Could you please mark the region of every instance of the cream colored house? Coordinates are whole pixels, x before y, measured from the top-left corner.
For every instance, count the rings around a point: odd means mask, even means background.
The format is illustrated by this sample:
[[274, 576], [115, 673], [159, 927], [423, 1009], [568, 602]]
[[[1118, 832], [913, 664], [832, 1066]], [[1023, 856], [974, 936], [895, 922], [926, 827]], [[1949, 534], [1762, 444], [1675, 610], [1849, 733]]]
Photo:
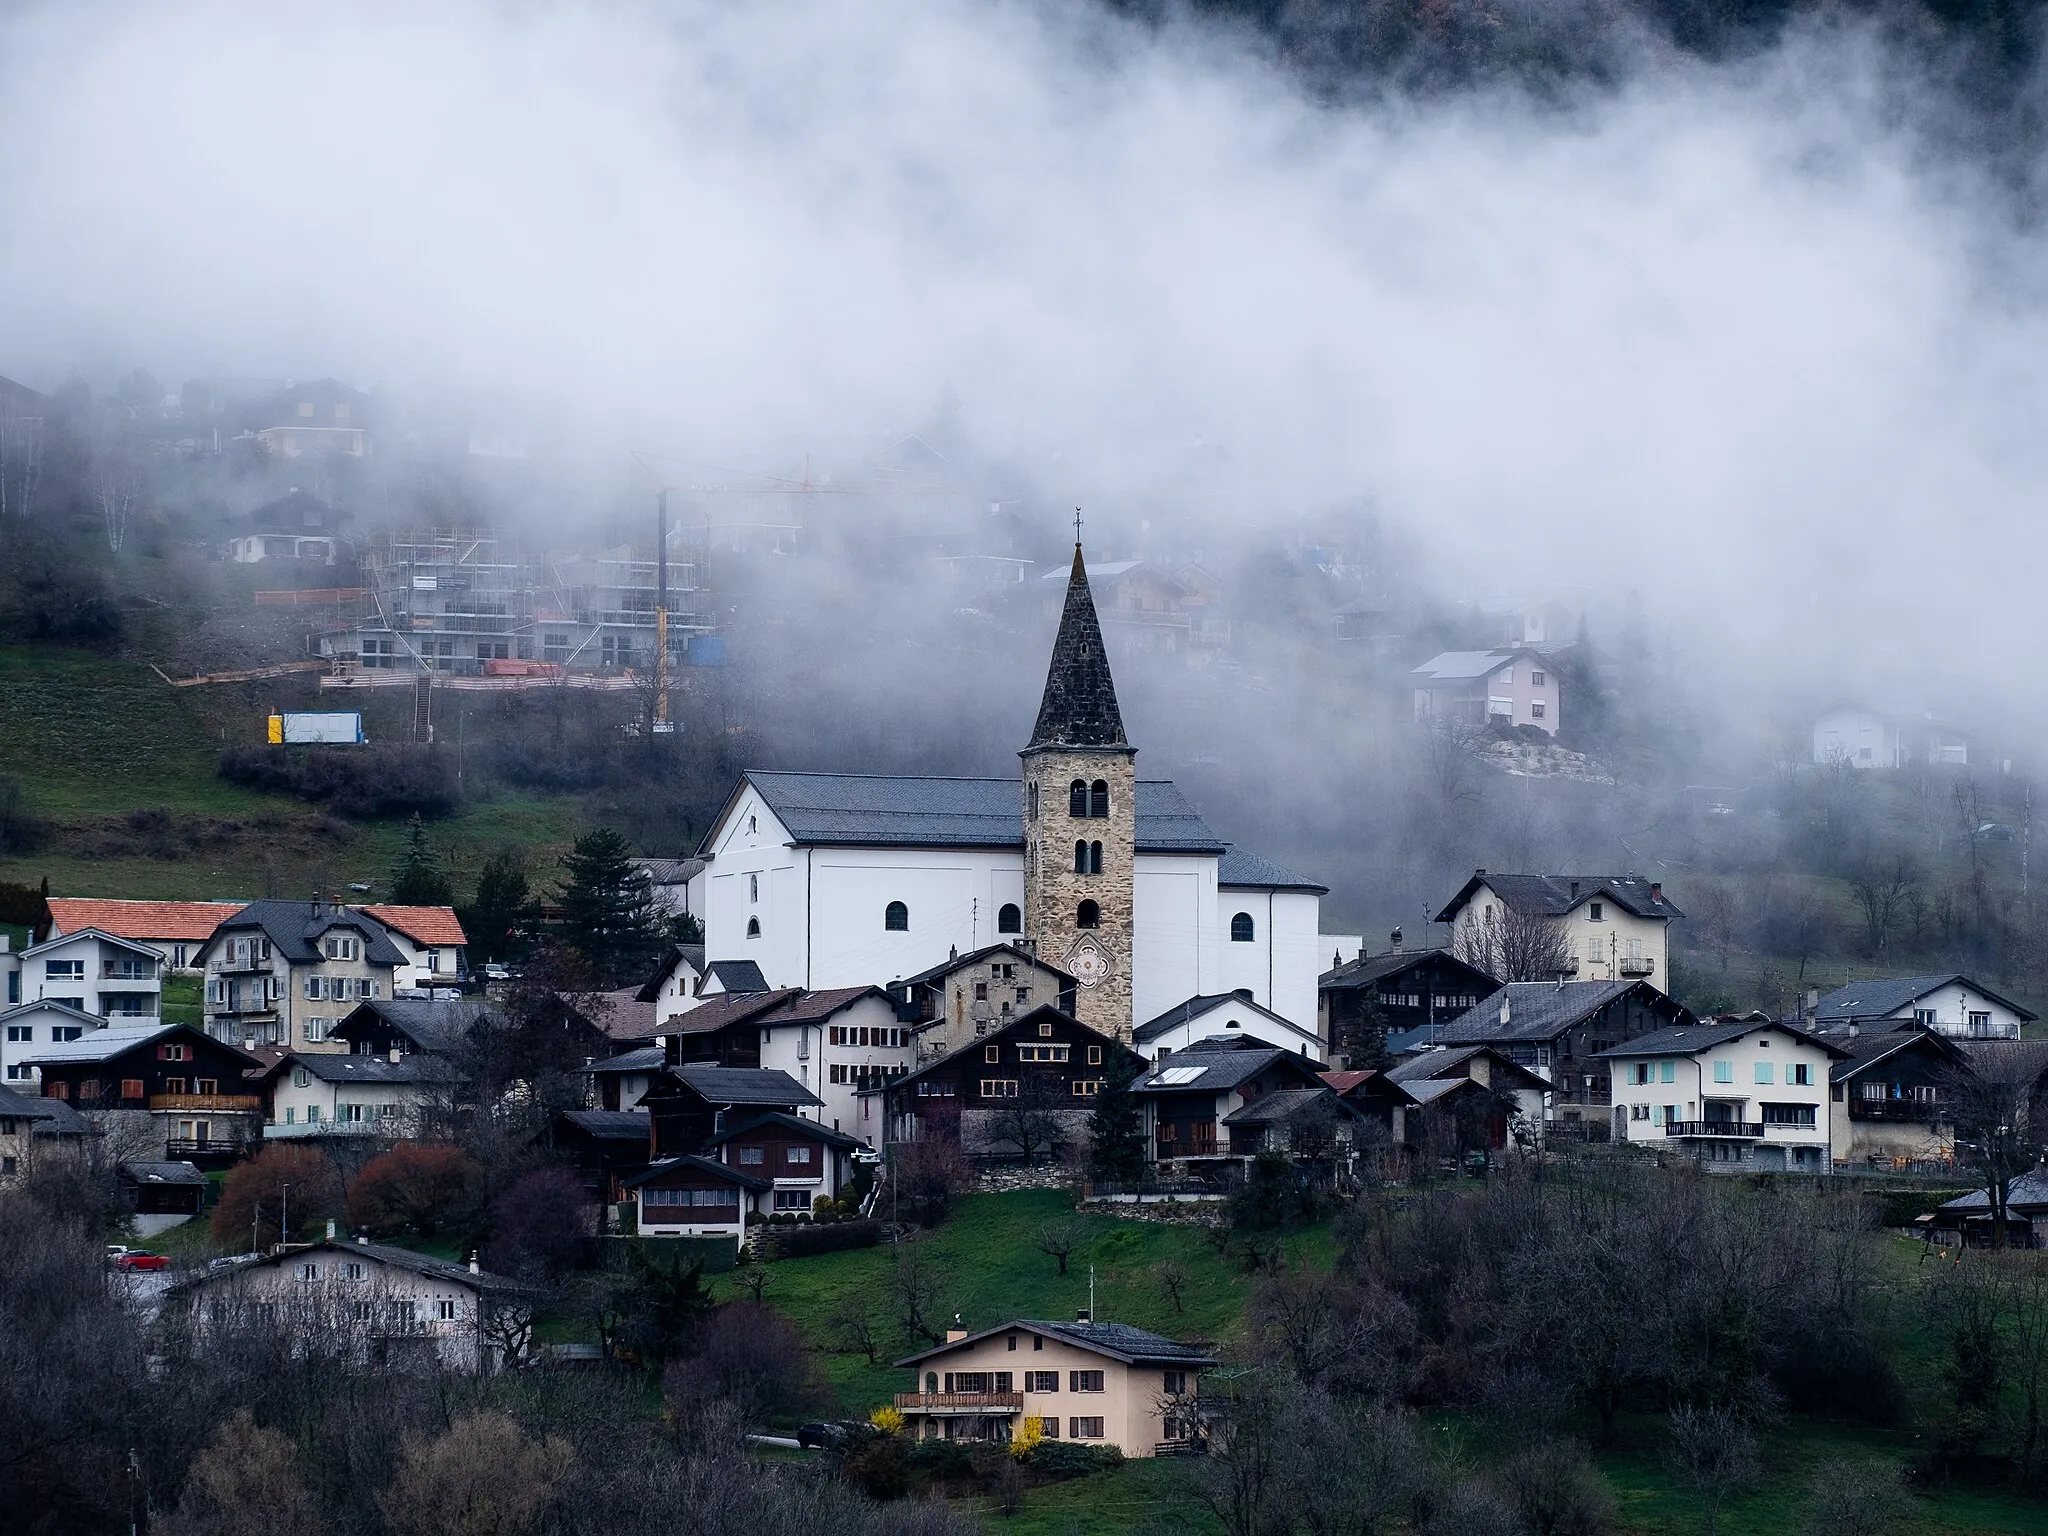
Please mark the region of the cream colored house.
[[1479, 868], [1433, 920], [1452, 925], [1452, 950], [1459, 958], [1507, 981], [1555, 980], [1548, 975], [1508, 975], [1522, 951], [1529, 949], [1528, 926], [1532, 921], [1554, 923], [1563, 946], [1563, 976], [1582, 981], [1647, 981], [1663, 991], [1669, 983], [1668, 931], [1671, 920], [1684, 917], [1658, 883], [1640, 876], [1492, 875]]
[[1037, 1420], [1046, 1438], [1116, 1446], [1126, 1457], [1148, 1457], [1182, 1448], [1197, 1436], [1196, 1387], [1198, 1372], [1220, 1363], [1201, 1349], [1123, 1324], [1091, 1322], [1085, 1315], [1077, 1322], [1018, 1321], [973, 1334], [952, 1329], [945, 1343], [896, 1362], [918, 1372], [920, 1390], [895, 1395], [911, 1437], [1009, 1441], [1028, 1419]]
[[1830, 1072], [1849, 1053], [1803, 1030], [1758, 1018], [1681, 1025], [1644, 1035], [1598, 1054], [1611, 1071], [1612, 1140], [1680, 1152], [1717, 1171], [1828, 1171], [1831, 1167]]

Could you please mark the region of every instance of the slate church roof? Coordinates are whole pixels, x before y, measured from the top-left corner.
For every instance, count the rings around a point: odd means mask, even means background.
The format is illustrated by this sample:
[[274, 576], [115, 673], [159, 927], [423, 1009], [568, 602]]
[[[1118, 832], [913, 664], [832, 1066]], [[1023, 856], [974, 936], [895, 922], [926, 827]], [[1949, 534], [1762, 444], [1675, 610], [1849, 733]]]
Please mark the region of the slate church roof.
[[1109, 663], [1089, 585], [1080, 545], [1077, 541], [1064, 607], [1037, 720], [1026, 751], [1066, 748], [1129, 750]]

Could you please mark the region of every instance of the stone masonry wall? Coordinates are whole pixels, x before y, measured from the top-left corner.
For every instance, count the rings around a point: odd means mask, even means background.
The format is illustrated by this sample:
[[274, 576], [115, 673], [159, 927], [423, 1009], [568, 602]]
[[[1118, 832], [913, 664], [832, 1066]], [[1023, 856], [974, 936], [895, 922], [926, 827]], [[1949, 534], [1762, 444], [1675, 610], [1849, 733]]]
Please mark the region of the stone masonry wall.
[[[1041, 959], [1084, 979], [1077, 991], [1077, 1015], [1084, 1024], [1125, 1042], [1132, 1030], [1132, 937], [1134, 929], [1135, 763], [1131, 752], [1063, 749], [1033, 753], [1023, 762], [1026, 803], [1025, 930]], [[1076, 779], [1109, 783], [1111, 812], [1107, 818], [1074, 818], [1069, 815], [1069, 786]], [[1074, 846], [1078, 840], [1103, 843], [1102, 873], [1085, 875], [1074, 872]], [[1083, 943], [1091, 939], [1107, 961], [1107, 974], [1090, 987], [1078, 958]], [[1101, 921], [1097, 930], [1081, 930], [1075, 920], [1080, 902], [1091, 899], [1099, 905]], [[1039, 817], [1030, 818], [1030, 784], [1038, 783]]]

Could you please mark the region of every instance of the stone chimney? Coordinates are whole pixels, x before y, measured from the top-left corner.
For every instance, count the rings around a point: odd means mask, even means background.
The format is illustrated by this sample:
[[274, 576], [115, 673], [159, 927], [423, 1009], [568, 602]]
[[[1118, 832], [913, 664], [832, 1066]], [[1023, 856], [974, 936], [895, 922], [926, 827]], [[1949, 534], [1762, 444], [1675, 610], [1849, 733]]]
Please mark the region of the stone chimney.
[[1092, 1309], [1082, 1308], [1077, 1310], [1076, 1318], [1077, 1322], [1084, 1323], [1092, 1322]]
[[481, 1273], [476, 1253], [473, 1251], [468, 1262], [468, 1270], [473, 1275]]
[[950, 1343], [960, 1342], [968, 1336], [968, 1332], [965, 1328], [960, 1315], [956, 1313], [954, 1318], [946, 1330], [945, 1337], [945, 1342]]
[[395, 1045], [390, 1048], [388, 1053], [388, 1057], [390, 1064], [398, 1064], [401, 1059], [401, 1050]]
[[1498, 1018], [1499, 1023], [1503, 1026], [1509, 1025], [1511, 1018], [1510, 998], [1507, 992], [1504, 988], [1501, 994]]
[[1399, 954], [1403, 952], [1404, 937], [1402, 928], [1397, 927], [1390, 933], [1390, 953]]

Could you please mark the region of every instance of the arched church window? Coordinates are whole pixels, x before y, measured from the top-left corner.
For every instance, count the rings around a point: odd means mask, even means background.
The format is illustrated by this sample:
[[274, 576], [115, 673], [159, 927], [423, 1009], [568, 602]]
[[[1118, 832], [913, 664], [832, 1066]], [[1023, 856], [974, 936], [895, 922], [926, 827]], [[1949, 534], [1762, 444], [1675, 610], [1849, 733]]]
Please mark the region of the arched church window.
[[909, 913], [907, 905], [901, 901], [890, 901], [885, 908], [884, 921], [885, 931], [904, 932], [909, 931]]
[[998, 934], [1021, 934], [1021, 911], [1017, 904], [1006, 904], [1001, 905], [998, 913], [997, 926]]
[[1087, 853], [1085, 873], [1099, 875], [1102, 871], [1103, 846], [1100, 841], [1089, 842]]
[[1088, 842], [1077, 840], [1074, 846], [1074, 872], [1085, 875], [1088, 871]]
[[1089, 797], [1089, 815], [1096, 818], [1106, 818], [1110, 814], [1109, 795], [1109, 788], [1106, 781], [1098, 779], [1090, 786]]
[[1076, 818], [1085, 818], [1088, 814], [1088, 787], [1085, 781], [1076, 779], [1070, 786], [1070, 816]]
[[758, 918], [750, 917], [746, 925], [746, 937], [750, 939], [759, 938], [761, 934], [761, 926]]
[[1230, 928], [1230, 937], [1233, 942], [1254, 942], [1256, 936], [1255, 925], [1252, 915], [1246, 912], [1239, 912], [1232, 917]]
[[1095, 929], [1100, 927], [1100, 907], [1094, 900], [1083, 900], [1078, 907], [1076, 917], [1077, 928], [1086, 929]]

